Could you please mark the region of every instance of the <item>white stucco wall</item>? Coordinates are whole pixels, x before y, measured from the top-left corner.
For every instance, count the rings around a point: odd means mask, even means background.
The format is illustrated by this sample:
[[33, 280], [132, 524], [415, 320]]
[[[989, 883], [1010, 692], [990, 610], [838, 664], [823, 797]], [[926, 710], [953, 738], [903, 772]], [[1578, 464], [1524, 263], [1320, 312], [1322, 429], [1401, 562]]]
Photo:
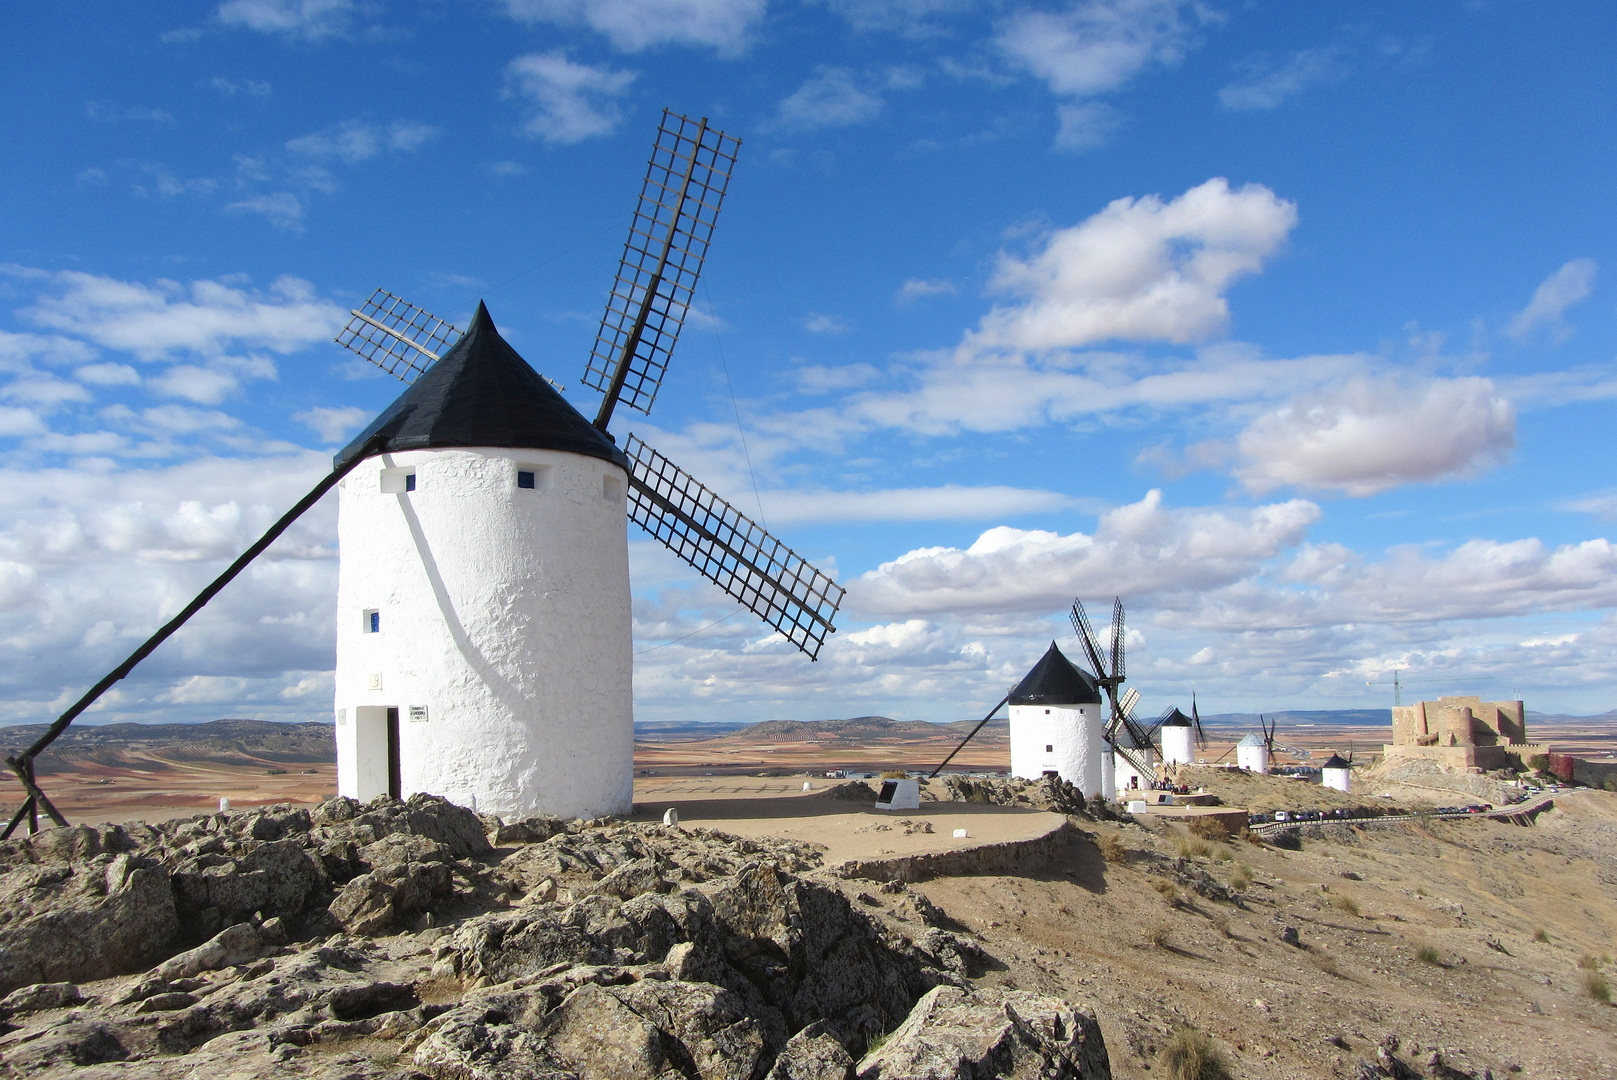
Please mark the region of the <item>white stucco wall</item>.
[[1195, 760], [1193, 727], [1187, 726], [1165, 726], [1159, 730], [1160, 743], [1164, 763], [1169, 765], [1178, 764], [1194, 764]]
[[[1128, 790], [1149, 790], [1157, 780], [1153, 772], [1141, 772], [1126, 758], [1121, 754], [1116, 754], [1114, 766], [1114, 785], [1119, 797], [1126, 798]], [[1131, 753], [1144, 765], [1149, 767], [1154, 766], [1154, 754], [1144, 750], [1136, 750]]]
[[1321, 771], [1321, 777], [1323, 786], [1343, 792], [1350, 792], [1350, 770], [1346, 769], [1328, 768]]
[[1103, 743], [1099, 704], [1082, 705], [1012, 705], [1009, 710], [1011, 775], [1031, 779], [1038, 779], [1048, 770], [1054, 770], [1064, 779], [1080, 788], [1087, 797], [1100, 791], [1102, 786], [1101, 761]]
[[1262, 773], [1267, 772], [1269, 764], [1269, 754], [1266, 746], [1237, 746], [1237, 763], [1240, 768]]
[[1108, 801], [1116, 799], [1116, 791], [1114, 754], [1110, 747], [1103, 740], [1102, 745], [1101, 757], [1102, 797]]
[[[492, 449], [415, 450], [366, 460], [340, 483], [336, 691], [339, 792], [365, 800], [386, 791], [385, 708], [398, 707], [402, 796], [424, 791], [503, 816], [626, 814], [632, 807], [632, 650], [624, 471], [598, 458], [551, 451]], [[538, 472], [535, 489], [517, 488], [518, 469]], [[416, 470], [416, 490], [403, 493], [398, 471]], [[375, 609], [380, 631], [367, 633], [365, 612]]]

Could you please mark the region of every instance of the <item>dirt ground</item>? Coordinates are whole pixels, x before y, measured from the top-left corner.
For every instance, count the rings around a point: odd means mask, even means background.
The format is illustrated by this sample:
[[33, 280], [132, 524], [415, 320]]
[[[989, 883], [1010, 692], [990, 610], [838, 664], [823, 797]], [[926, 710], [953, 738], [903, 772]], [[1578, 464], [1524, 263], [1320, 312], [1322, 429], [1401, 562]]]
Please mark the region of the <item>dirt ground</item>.
[[[1005, 962], [986, 981], [1067, 995], [1097, 1007], [1117, 1078], [1150, 1077], [1156, 1053], [1171, 1031], [1188, 1024], [1214, 1037], [1241, 1078], [1352, 1077], [1388, 1035], [1398, 1037], [1402, 1059], [1425, 1068], [1434, 1049], [1449, 1063], [1482, 1074], [1586, 1080], [1617, 1075], [1617, 1010], [1586, 995], [1580, 961], [1617, 978], [1617, 794], [1579, 791], [1562, 799], [1531, 828], [1480, 820], [1359, 830], [1333, 825], [1330, 839], [1304, 839], [1298, 851], [1234, 840], [1197, 846], [1178, 825], [1085, 825], [1104, 846], [1116, 842], [1123, 857], [1108, 862], [1096, 846], [1080, 845], [1071, 859], [1029, 876], [951, 878], [915, 885]], [[1231, 903], [1198, 895], [1183, 884], [1203, 874], [1221, 886], [1240, 881], [1239, 865], [1253, 876]], [[1298, 929], [1299, 947], [1280, 940], [1285, 927]]]

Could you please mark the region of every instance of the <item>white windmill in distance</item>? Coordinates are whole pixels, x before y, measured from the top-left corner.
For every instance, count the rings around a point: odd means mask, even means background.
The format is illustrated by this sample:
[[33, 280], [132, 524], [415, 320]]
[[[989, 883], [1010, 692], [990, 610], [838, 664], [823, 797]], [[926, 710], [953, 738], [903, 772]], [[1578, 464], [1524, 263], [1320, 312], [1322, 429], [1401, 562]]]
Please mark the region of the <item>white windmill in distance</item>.
[[844, 593], [840, 586], [631, 432], [621, 451], [606, 430], [618, 402], [649, 414], [691, 299], [740, 142], [716, 129], [665, 110], [615, 284], [583, 380], [605, 395], [593, 424], [575, 410], [499, 336], [482, 304], [466, 333], [445, 353], [456, 328], [380, 289], [336, 340], [412, 386], [341, 453], [340, 550], [336, 698], [340, 792], [360, 799], [429, 790], [494, 813], [627, 814], [632, 802], [632, 640], [625, 515], [815, 659]]

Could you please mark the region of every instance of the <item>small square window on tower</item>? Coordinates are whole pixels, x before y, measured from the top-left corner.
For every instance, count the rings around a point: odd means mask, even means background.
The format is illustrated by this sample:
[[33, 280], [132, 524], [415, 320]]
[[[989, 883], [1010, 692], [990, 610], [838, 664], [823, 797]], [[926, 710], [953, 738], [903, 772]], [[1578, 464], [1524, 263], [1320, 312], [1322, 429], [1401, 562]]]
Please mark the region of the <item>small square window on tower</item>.
[[602, 493], [605, 500], [613, 502], [621, 502], [624, 498], [623, 482], [621, 478], [607, 474], [603, 479]]
[[367, 609], [363, 612], [362, 627], [362, 632], [368, 634], [379, 633], [380, 625], [379, 609]]
[[550, 489], [552, 485], [551, 475], [552, 467], [548, 465], [527, 463], [516, 463], [516, 485], [518, 489], [541, 491]]
[[519, 470], [517, 473], [517, 487], [520, 489], [535, 489], [535, 476], [534, 472], [526, 470]]
[[416, 491], [416, 471], [414, 467], [398, 467], [396, 468], [384, 468], [380, 475], [380, 491], [385, 494], [398, 494]]
[[1045, 753], [1053, 753], [1053, 744], [1046, 744], [1045, 749]]

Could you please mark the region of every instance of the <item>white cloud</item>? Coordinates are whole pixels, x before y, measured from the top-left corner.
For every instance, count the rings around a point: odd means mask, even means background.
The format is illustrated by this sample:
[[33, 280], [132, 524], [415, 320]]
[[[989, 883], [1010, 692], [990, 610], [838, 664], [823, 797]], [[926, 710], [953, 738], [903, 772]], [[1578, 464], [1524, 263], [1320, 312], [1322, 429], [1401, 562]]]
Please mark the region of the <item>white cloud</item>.
[[1061, 127], [1057, 144], [1070, 148], [1080, 148], [1098, 143], [1116, 122], [1115, 114], [1086, 100], [1119, 90], [1148, 68], [1174, 66], [1194, 43], [1194, 31], [1219, 17], [1200, 0], [1083, 0], [1060, 11], [1022, 11], [1000, 24], [994, 43], [1014, 64], [1046, 82], [1057, 96], [1071, 99], [1060, 113]]
[[849, 328], [845, 320], [838, 316], [816, 313], [810, 313], [801, 320], [801, 325], [811, 333], [833, 335], [839, 335], [848, 332]]
[[523, 99], [531, 108], [521, 127], [522, 133], [541, 138], [552, 144], [569, 144], [612, 133], [623, 116], [618, 102], [638, 73], [572, 62], [560, 50], [542, 54], [529, 54], [513, 60], [506, 68], [506, 95]]
[[1557, 344], [1571, 336], [1571, 329], [1565, 322], [1563, 316], [1567, 309], [1587, 298], [1592, 290], [1597, 264], [1590, 258], [1578, 258], [1568, 262], [1538, 286], [1529, 304], [1510, 321], [1506, 332], [1517, 339], [1525, 339], [1543, 330]]
[[199, 404], [217, 405], [239, 388], [239, 380], [231, 374], [223, 371], [191, 365], [178, 364], [170, 367], [161, 374], [148, 380], [149, 385], [161, 395], [186, 399]]
[[439, 134], [438, 129], [430, 125], [406, 121], [396, 121], [386, 127], [360, 120], [351, 120], [334, 125], [312, 134], [291, 139], [285, 144], [288, 150], [304, 156], [321, 159], [336, 159], [351, 165], [374, 157], [386, 150], [412, 152]]
[[753, 29], [765, 14], [766, 0], [504, 0], [510, 17], [527, 23], [546, 22], [565, 26], [584, 25], [608, 38], [620, 50], [632, 52], [664, 44], [705, 45], [732, 54], [747, 46]]
[[865, 78], [850, 69], [822, 66], [792, 94], [780, 102], [779, 121], [786, 127], [798, 130], [809, 130], [825, 127], [851, 126], [872, 119], [883, 110], [884, 101]]
[[127, 385], [139, 385], [140, 375], [129, 365], [117, 363], [101, 363], [77, 368], [74, 375], [81, 381], [87, 384], [104, 386]]
[[249, 96], [260, 97], [268, 96], [271, 92], [271, 84], [266, 81], [256, 81], [249, 79], [234, 80], [221, 77], [213, 77], [209, 85], [215, 90], [226, 97], [233, 97], [242, 92]]
[[1297, 222], [1296, 206], [1261, 185], [1248, 184], [1232, 191], [1224, 178], [1214, 178], [1165, 203], [1157, 196], [1118, 199], [1086, 221], [1048, 236], [1041, 250], [1026, 260], [1002, 254], [993, 280], [994, 288], [1028, 297], [1022, 305], [994, 308], [967, 341], [978, 347], [1035, 350], [1070, 348], [1111, 339], [1182, 342], [1200, 341], [1224, 330], [1229, 315], [1225, 292], [1236, 279], [1257, 272], [1282, 243]]
[[1082, 102], [1060, 105], [1057, 109], [1058, 123], [1056, 145], [1064, 149], [1081, 150], [1100, 145], [1122, 124], [1122, 117], [1118, 110], [1105, 102]]
[[1224, 107], [1235, 111], [1271, 110], [1313, 86], [1334, 82], [1346, 76], [1349, 70], [1339, 46], [1301, 50], [1276, 67], [1260, 63], [1252, 65], [1245, 81], [1229, 84], [1219, 91], [1219, 100]]
[[86, 116], [93, 120], [106, 123], [112, 123], [131, 120], [166, 125], [172, 124], [174, 120], [173, 116], [165, 110], [140, 106], [122, 106], [102, 101], [93, 101], [86, 104]]
[[826, 6], [847, 21], [852, 28], [862, 32], [881, 31], [896, 32], [909, 36], [931, 36], [944, 31], [937, 17], [967, 12], [973, 7], [972, 0], [827, 0]]
[[810, 394], [820, 394], [862, 386], [874, 381], [881, 373], [869, 364], [852, 364], [833, 367], [817, 365], [805, 365], [794, 372], [799, 392]]
[[238, 26], [264, 33], [272, 33], [314, 41], [345, 34], [356, 11], [354, 0], [226, 0], [218, 7], [218, 17], [225, 25]]
[[332, 444], [343, 442], [349, 434], [357, 430], [371, 418], [371, 412], [355, 407], [315, 407], [306, 411], [294, 414], [293, 419], [313, 429], [324, 444]]
[[316, 296], [310, 283], [288, 276], [279, 277], [265, 292], [205, 279], [185, 284], [163, 279], [149, 285], [75, 271], [48, 272], [7, 265], [0, 272], [43, 283], [52, 290], [21, 311], [33, 323], [85, 339], [103, 347], [127, 351], [144, 360], [159, 360], [181, 351], [211, 357], [222, 356], [231, 348], [260, 348], [285, 355], [332, 337], [349, 318], [344, 308]]
[[936, 487], [893, 489], [873, 491], [768, 491], [761, 493], [772, 525], [859, 521], [973, 521], [1066, 509], [1076, 504], [1073, 497], [1055, 492], [1000, 486], [974, 487], [950, 484]]
[[953, 295], [958, 291], [955, 283], [946, 279], [919, 279], [913, 278], [905, 281], [895, 295], [895, 302], [900, 306], [907, 306], [926, 297], [938, 295]]
[[1605, 490], [1557, 503], [1555, 508], [1567, 511], [1591, 514], [1605, 520], [1617, 520], [1617, 490]]
[[[60, 697], [77, 695], [187, 601], [330, 469], [325, 454], [303, 453], [292, 456], [245, 459], [209, 459], [160, 468], [95, 471], [80, 469], [0, 470], [0, 635], [13, 661], [0, 676], [5, 692], [0, 715], [11, 722], [40, 721]], [[335, 585], [335, 502], [329, 499], [316, 506], [171, 641], [140, 666], [104, 714], [204, 719], [219, 715], [211, 704], [187, 712], [160, 703], [182, 701], [198, 679], [246, 679], [254, 684], [232, 698], [232, 715], [307, 716], [319, 707], [279, 705], [281, 691], [331, 668], [331, 611]]]
[[249, 197], [226, 205], [224, 209], [229, 212], [260, 214], [273, 226], [288, 232], [301, 232], [305, 210], [300, 198], [288, 192], [279, 192]]
[[49, 429], [34, 410], [18, 407], [0, 406], [0, 437], [15, 437], [42, 434]]
[[1261, 494], [1286, 485], [1308, 489], [1340, 491], [1351, 496], [1368, 496], [1409, 482], [1426, 482], [1472, 474], [1503, 461], [1514, 447], [1515, 412], [1487, 378], [1469, 377], [1425, 381], [1360, 378], [1310, 394], [1258, 419], [1241, 433], [1236, 444], [1244, 460], [1234, 471], [1250, 491]]
[[1301, 543], [1309, 526], [1321, 515], [1318, 506], [1302, 499], [1245, 510], [1173, 510], [1163, 507], [1160, 492], [1153, 490], [1137, 503], [1118, 508], [1102, 516], [1094, 535], [997, 527], [982, 534], [970, 548], [935, 547], [914, 550], [849, 582], [849, 603], [858, 613], [880, 616], [946, 614], [958, 617], [973, 614], [1035, 613], [1061, 610], [1076, 595], [1123, 595], [1125, 599], [1215, 588], [1244, 580], [1276, 554]]

